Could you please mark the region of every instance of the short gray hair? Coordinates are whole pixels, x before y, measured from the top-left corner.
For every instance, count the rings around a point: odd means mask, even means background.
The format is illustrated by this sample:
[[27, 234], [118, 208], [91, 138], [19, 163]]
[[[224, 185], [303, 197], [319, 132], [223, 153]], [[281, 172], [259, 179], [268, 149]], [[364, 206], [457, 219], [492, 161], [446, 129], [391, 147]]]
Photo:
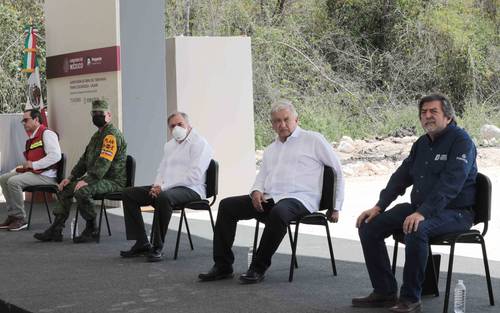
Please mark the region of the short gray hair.
[[294, 106], [290, 100], [284, 99], [280, 99], [276, 101], [271, 105], [271, 114], [286, 109], [290, 111], [292, 113], [293, 117], [297, 117], [299, 115], [298, 114]]
[[189, 118], [189, 117], [186, 113], [178, 111], [175, 111], [169, 115], [167, 119], [167, 123], [174, 117], [178, 115], [181, 115], [184, 119], [188, 125], [190, 125]]

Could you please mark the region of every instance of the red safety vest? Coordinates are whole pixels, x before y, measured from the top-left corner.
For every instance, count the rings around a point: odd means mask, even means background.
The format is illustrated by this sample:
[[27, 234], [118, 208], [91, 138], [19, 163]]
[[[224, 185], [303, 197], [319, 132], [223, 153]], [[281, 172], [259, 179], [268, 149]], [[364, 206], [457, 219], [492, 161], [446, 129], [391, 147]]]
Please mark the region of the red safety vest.
[[[46, 155], [44, 148], [43, 133], [48, 129], [45, 125], [41, 124], [36, 134], [33, 138], [28, 138], [26, 142], [24, 154], [26, 160], [33, 162], [37, 161], [45, 157]], [[35, 170], [31, 169], [24, 169], [21, 171], [30, 171], [38, 174], [43, 172], [49, 169], [56, 169], [58, 164], [56, 163], [47, 168]]]

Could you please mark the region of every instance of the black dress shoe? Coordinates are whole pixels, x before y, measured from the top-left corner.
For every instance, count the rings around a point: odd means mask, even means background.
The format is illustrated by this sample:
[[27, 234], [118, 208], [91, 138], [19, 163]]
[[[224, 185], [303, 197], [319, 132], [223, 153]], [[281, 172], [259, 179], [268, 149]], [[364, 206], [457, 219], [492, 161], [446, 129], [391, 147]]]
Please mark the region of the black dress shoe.
[[130, 258], [134, 257], [145, 256], [149, 253], [152, 248], [150, 244], [149, 243], [139, 244], [135, 243], [129, 250], [124, 251], [120, 251], [120, 256], [124, 258]]
[[261, 282], [264, 278], [264, 273], [261, 273], [253, 269], [248, 269], [246, 273], [240, 275], [239, 279], [241, 283], [246, 284], [250, 284], [257, 283]]
[[231, 278], [234, 276], [232, 268], [228, 269], [222, 269], [215, 266], [214, 266], [206, 273], [200, 273], [198, 277], [201, 281], [211, 281], [220, 280], [224, 279]]
[[150, 262], [158, 262], [163, 260], [164, 256], [164, 255], [162, 252], [162, 248], [154, 247], [149, 251], [149, 252], [147, 256], [147, 261]]
[[397, 294], [387, 295], [383, 295], [373, 292], [368, 295], [369, 296], [354, 298], [352, 300], [352, 306], [355, 307], [373, 308], [378, 307], [390, 307], [396, 304], [397, 298]]

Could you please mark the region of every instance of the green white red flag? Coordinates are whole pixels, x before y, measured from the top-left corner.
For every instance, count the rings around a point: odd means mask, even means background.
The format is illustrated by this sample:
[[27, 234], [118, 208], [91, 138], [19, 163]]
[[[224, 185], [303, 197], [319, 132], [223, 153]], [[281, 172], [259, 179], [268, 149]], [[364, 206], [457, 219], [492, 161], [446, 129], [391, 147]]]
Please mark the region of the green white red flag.
[[25, 41], [24, 46], [23, 63], [21, 71], [23, 72], [30, 73], [34, 72], [37, 65], [37, 60], [36, 55], [37, 51], [38, 29], [34, 25], [30, 25], [25, 27], [24, 33]]
[[25, 39], [23, 59], [23, 63], [21, 71], [26, 73], [29, 75], [27, 83], [27, 99], [25, 109], [37, 109], [42, 113], [45, 126], [47, 126], [46, 107], [44, 104], [41, 89], [41, 83], [38, 63], [37, 60], [37, 42], [39, 37], [37, 28], [33, 25], [30, 25], [25, 27], [24, 35]]

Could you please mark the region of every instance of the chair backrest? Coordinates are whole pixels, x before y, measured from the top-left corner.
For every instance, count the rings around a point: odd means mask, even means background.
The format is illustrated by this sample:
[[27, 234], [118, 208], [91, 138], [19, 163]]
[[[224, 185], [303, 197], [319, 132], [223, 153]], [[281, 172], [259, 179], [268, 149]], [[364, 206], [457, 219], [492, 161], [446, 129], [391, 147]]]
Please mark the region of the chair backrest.
[[335, 207], [335, 200], [336, 196], [335, 192], [336, 178], [336, 174], [332, 168], [328, 166], [324, 166], [323, 179], [322, 191], [319, 210], [333, 210]]
[[57, 168], [57, 182], [58, 184], [64, 179], [66, 170], [66, 155], [63, 153], [61, 153], [61, 158], [58, 163]]
[[483, 174], [478, 172], [476, 179], [476, 202], [474, 206], [475, 216], [474, 220], [474, 224], [484, 223], [483, 235], [487, 229], [487, 224], [490, 219], [491, 215], [491, 201], [492, 185], [490, 180], [487, 176]]
[[212, 159], [208, 167], [206, 174], [206, 196], [207, 198], [214, 197], [218, 194], [218, 179], [219, 167], [218, 162]]
[[135, 182], [136, 163], [135, 159], [131, 155], [127, 155], [126, 162], [126, 175], [127, 179], [126, 182], [126, 187], [133, 187]]

